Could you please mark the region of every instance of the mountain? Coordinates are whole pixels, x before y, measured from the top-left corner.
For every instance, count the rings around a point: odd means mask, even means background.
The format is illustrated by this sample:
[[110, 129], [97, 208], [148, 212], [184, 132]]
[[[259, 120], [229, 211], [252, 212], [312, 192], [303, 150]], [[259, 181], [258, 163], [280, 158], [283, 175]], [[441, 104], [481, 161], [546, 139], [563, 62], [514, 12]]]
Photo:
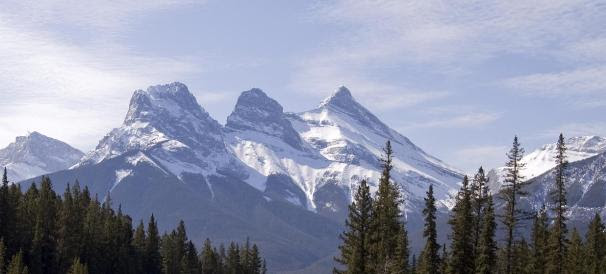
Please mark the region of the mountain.
[[[565, 172], [565, 185], [569, 210], [567, 214], [569, 227], [576, 226], [583, 234], [589, 222], [597, 213], [606, 218], [606, 138], [595, 136], [580, 136], [566, 139], [568, 165]], [[550, 194], [555, 190], [555, 167], [556, 143], [544, 145], [544, 146], [524, 156], [522, 162], [526, 165], [522, 172], [528, 184], [524, 190], [529, 194], [518, 202], [521, 210], [531, 213], [538, 211], [544, 206], [548, 209], [554, 207]], [[490, 170], [491, 190], [496, 194], [502, 183], [502, 175], [505, 169], [501, 168]], [[526, 225], [521, 225], [524, 234], [529, 235], [531, 226], [530, 219]], [[496, 200], [497, 208], [503, 209], [504, 204], [502, 200]], [[547, 211], [552, 215], [552, 211]]]
[[[521, 174], [526, 180], [530, 180], [546, 172], [555, 167], [556, 143], [547, 144], [523, 157], [522, 162], [526, 166], [521, 170]], [[592, 157], [606, 151], [606, 138], [598, 136], [578, 136], [569, 138], [565, 142], [567, 149], [567, 160], [571, 163]], [[489, 171], [488, 175], [490, 178], [491, 188], [494, 192], [499, 189], [502, 183], [502, 178], [505, 167], [499, 167]]]
[[9, 178], [13, 181], [19, 181], [60, 170], [66, 169], [77, 163], [84, 154], [80, 151], [63, 142], [46, 136], [40, 133], [34, 131], [25, 136], [20, 136], [16, 137], [15, 142], [0, 150], [0, 167], [6, 167]]
[[360, 179], [367, 179], [375, 192], [380, 174], [379, 158], [386, 141], [391, 140], [395, 155], [393, 179], [403, 191], [406, 202], [404, 209], [414, 245], [421, 246], [422, 202], [429, 184], [434, 184], [441, 214], [448, 214], [452, 194], [457, 190], [462, 174], [416, 146], [408, 139], [386, 125], [353, 98], [350, 91], [343, 86], [313, 110], [300, 113], [286, 113], [281, 105], [259, 89], [251, 89], [242, 93], [223, 127], [200, 106], [184, 84], [172, 83], [134, 91], [127, 114], [121, 126], [113, 130], [101, 139], [97, 147], [70, 169], [49, 174], [58, 192], [77, 180], [103, 199], [110, 198], [114, 206], [118, 205], [135, 220], [147, 218], [153, 213], [160, 222], [160, 228], [167, 229], [182, 219], [186, 222], [191, 239], [199, 243], [208, 237], [224, 242], [248, 237], [260, 246], [272, 271], [300, 270], [315, 263], [314, 269], [322, 267], [329, 271], [349, 202]]
[[[569, 225], [583, 224], [576, 226], [584, 232], [586, 226], [596, 213], [600, 214], [602, 217], [606, 217], [606, 151], [582, 160], [571, 162], [567, 167], [565, 180], [567, 195]], [[524, 199], [532, 209], [537, 210], [544, 204], [548, 208], [554, 206], [549, 195], [555, 190], [555, 168], [550, 170], [530, 180], [528, 190], [532, 194]]]

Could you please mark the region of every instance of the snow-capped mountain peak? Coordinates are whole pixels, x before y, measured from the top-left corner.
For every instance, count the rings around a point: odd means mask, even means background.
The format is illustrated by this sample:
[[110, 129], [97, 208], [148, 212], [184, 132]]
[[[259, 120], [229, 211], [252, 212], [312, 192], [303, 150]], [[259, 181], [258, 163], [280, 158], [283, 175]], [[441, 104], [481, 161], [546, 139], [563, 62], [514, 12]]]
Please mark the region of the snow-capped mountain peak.
[[178, 175], [185, 170], [200, 173], [204, 170], [212, 172], [214, 167], [213, 163], [225, 160], [226, 153], [223, 141], [221, 125], [208, 114], [197, 102], [195, 98], [184, 84], [176, 82], [171, 84], [151, 86], [146, 90], [136, 90], [131, 99], [128, 111], [122, 126], [113, 130], [101, 140], [96, 149], [87, 154], [79, 165], [98, 163], [102, 161], [134, 150], [147, 151], [158, 161], [165, 161], [167, 166], [174, 166], [174, 172]]
[[[573, 162], [585, 159], [596, 155], [602, 152], [606, 151], [606, 139], [598, 136], [579, 136], [568, 138], [565, 142], [567, 149], [567, 159], [569, 162]], [[547, 144], [525, 156], [522, 161], [526, 164], [523, 174], [527, 180], [542, 174], [555, 166], [555, 157], [557, 152], [555, 143]]]
[[8, 172], [9, 179], [13, 181], [17, 181], [26, 179], [56, 171], [68, 168], [77, 162], [83, 155], [83, 153], [63, 142], [46, 136], [38, 132], [34, 131], [25, 136], [18, 136], [13, 143], [9, 144], [6, 148], [0, 150], [0, 167], [6, 167]]
[[229, 130], [245, 130], [258, 132], [282, 139], [286, 143], [297, 149], [302, 149], [302, 145], [301, 140], [298, 134], [293, 128], [291, 124], [285, 117], [282, 106], [276, 101], [265, 94], [261, 89], [254, 88], [250, 90], [242, 92], [238, 99], [234, 110], [227, 119], [226, 128]]
[[352, 95], [350, 91], [347, 87], [343, 86], [340, 86], [331, 96], [323, 100], [319, 107], [321, 107], [329, 105], [337, 106], [341, 106], [347, 108], [349, 103], [354, 102], [355, 102], [355, 100]]

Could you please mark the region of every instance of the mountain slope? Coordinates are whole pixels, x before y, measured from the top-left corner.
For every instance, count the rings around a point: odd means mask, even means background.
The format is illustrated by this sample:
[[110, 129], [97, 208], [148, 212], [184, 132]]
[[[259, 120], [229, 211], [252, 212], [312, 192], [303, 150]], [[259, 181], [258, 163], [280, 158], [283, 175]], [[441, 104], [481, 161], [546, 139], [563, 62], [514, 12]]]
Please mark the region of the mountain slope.
[[386, 141], [391, 140], [394, 151], [394, 162], [393, 179], [400, 187], [404, 195], [406, 217], [415, 249], [421, 246], [421, 238], [423, 198], [429, 185], [434, 184], [441, 214], [446, 214], [451, 203], [451, 195], [458, 187], [462, 174], [414, 145], [411, 141], [383, 123], [373, 114], [357, 102], [345, 87], [341, 87], [316, 109], [301, 113], [284, 113], [281, 105], [258, 89], [243, 92], [227, 121], [225, 129], [227, 147], [247, 168], [248, 177], [244, 180], [261, 191], [268, 197], [284, 200], [340, 222], [344, 220], [349, 202], [360, 180], [367, 179], [374, 193], [381, 173], [379, 160]]
[[[521, 170], [521, 174], [526, 180], [530, 180], [541, 175], [555, 167], [556, 143], [547, 144], [523, 157], [522, 162], [526, 166]], [[606, 151], [606, 138], [595, 136], [578, 136], [569, 138], [565, 142], [567, 149], [566, 155], [568, 162], [574, 162], [586, 159], [597, 155]], [[503, 166], [489, 171], [488, 175], [490, 179], [491, 188], [494, 192], [499, 189], [502, 183], [502, 179], [505, 169]]]
[[77, 163], [84, 154], [80, 151], [63, 142], [46, 136], [37, 132], [33, 132], [25, 136], [17, 136], [15, 142], [10, 144], [5, 148], [0, 150], [0, 167], [6, 167], [9, 178], [13, 181], [19, 181], [56, 171], [66, 169]]

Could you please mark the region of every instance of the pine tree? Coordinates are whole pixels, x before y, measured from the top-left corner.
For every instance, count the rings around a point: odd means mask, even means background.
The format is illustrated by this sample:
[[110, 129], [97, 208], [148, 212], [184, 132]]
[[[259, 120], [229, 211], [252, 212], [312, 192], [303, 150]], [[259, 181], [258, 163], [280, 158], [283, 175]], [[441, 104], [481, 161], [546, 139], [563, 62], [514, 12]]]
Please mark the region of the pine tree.
[[550, 193], [555, 207], [552, 209], [555, 213], [554, 226], [550, 235], [548, 273], [563, 273], [564, 271], [565, 258], [567, 243], [566, 235], [567, 235], [566, 219], [565, 214], [567, 209], [565, 178], [565, 170], [567, 165], [566, 154], [566, 147], [564, 137], [560, 133], [556, 148], [557, 152], [555, 159], [556, 166], [555, 171], [555, 184], [554, 191]]
[[145, 256], [146, 260], [145, 267], [145, 273], [154, 274], [158, 274], [162, 273], [161, 267], [162, 263], [162, 259], [159, 251], [160, 249], [160, 238], [158, 232], [157, 224], [155, 220], [154, 215], [152, 214], [149, 221], [145, 247]]
[[470, 189], [472, 193], [472, 209], [474, 217], [473, 238], [474, 254], [479, 247], [480, 237], [482, 226], [483, 218], [483, 214], [484, 210], [487, 205], [487, 201], [489, 193], [488, 183], [489, 181], [488, 177], [486, 177], [483, 167], [480, 167], [477, 172], [474, 176]]
[[237, 274], [241, 273], [241, 262], [240, 253], [238, 245], [232, 242], [229, 247], [227, 252], [226, 269], [226, 273], [229, 274]]
[[69, 269], [68, 274], [88, 274], [88, 268], [86, 265], [86, 264], [81, 263], [80, 259], [79, 258], [75, 258], [77, 259], [74, 259], [72, 264], [70, 268]]
[[23, 253], [24, 252], [20, 251], [12, 257], [11, 261], [7, 269], [7, 274], [28, 274], [29, 272], [27, 267], [23, 262]]
[[41, 183], [40, 197], [38, 198], [37, 211], [35, 217], [35, 224], [34, 235], [31, 254], [33, 259], [31, 272], [35, 274], [50, 273], [58, 273], [57, 256], [56, 235], [57, 229], [56, 225], [57, 215], [57, 198], [55, 193], [52, 189], [51, 180], [47, 177], [43, 177]]
[[523, 190], [524, 182], [523, 183], [524, 178], [521, 174], [521, 170], [526, 166], [522, 161], [524, 151], [519, 142], [517, 136], [515, 136], [512, 147], [507, 154], [508, 160], [506, 164], [506, 173], [504, 179], [504, 183], [501, 190], [502, 197], [505, 202], [505, 210], [502, 222], [505, 226], [507, 230], [505, 252], [505, 270], [507, 274], [513, 273], [512, 268], [514, 256], [513, 255], [513, 246], [515, 242], [516, 228], [519, 221], [525, 217], [523, 212], [517, 207], [517, 201], [521, 196], [525, 196], [526, 192]]
[[442, 247], [442, 254], [440, 258], [440, 273], [448, 273], [449, 269], [450, 261], [450, 257], [446, 249], [446, 244], [443, 244]]
[[181, 261], [181, 265], [180, 274], [198, 274], [202, 273], [201, 268], [200, 262], [197, 255], [197, 251], [192, 241], [188, 241], [185, 248], [185, 253]]
[[216, 252], [214, 251], [209, 239], [206, 239], [203, 245], [202, 251], [200, 256], [200, 260], [202, 264], [202, 274], [212, 274], [219, 273], [221, 267], [219, 264]]
[[[584, 259], [585, 257], [583, 245], [581, 238], [576, 228], [574, 228], [571, 236], [571, 240], [569, 252], [567, 254], [565, 258], [564, 256], [565, 261], [563, 264], [563, 273], [584, 273], [585, 271]], [[589, 273], [600, 273], [598, 272], [586, 272]]]
[[4, 243], [4, 239], [2, 238], [0, 238], [0, 274], [1, 274], [5, 273], [6, 269], [6, 261], [5, 259], [7, 255], [6, 252], [6, 247]]
[[15, 220], [12, 220], [11, 216], [11, 212], [15, 211], [10, 206], [10, 201], [8, 181], [6, 168], [4, 168], [4, 172], [2, 178], [2, 183], [0, 186], [0, 238], [5, 239], [5, 245], [11, 246], [10, 241], [12, 238], [11, 223]]
[[587, 270], [588, 273], [600, 273], [600, 271], [605, 272], [603, 267], [606, 267], [603, 263], [606, 258], [606, 237], [605, 226], [602, 222], [599, 214], [596, 213], [594, 217], [590, 223], [586, 235], [586, 250], [585, 254]]
[[474, 249], [473, 234], [469, 232], [474, 230], [474, 222], [472, 212], [471, 196], [472, 194], [469, 185], [468, 177], [465, 176], [462, 183], [462, 186], [457, 195], [455, 205], [452, 210], [453, 214], [449, 222], [452, 229], [451, 253], [448, 271], [450, 273], [471, 273], [474, 269]]
[[548, 219], [546, 211], [544, 205], [543, 208], [535, 215], [533, 224], [532, 235], [532, 263], [533, 273], [538, 274], [542, 274], [547, 273], [547, 268], [546, 256], [548, 245], [549, 234], [548, 227]]
[[532, 271], [531, 261], [530, 250], [526, 241], [523, 237], [521, 241], [516, 241], [513, 247], [513, 256], [515, 259], [512, 268], [513, 273], [517, 273], [522, 274], [531, 273]]
[[145, 261], [146, 263], [145, 248], [146, 243], [145, 230], [144, 225], [142, 219], [136, 228], [133, 240], [133, 244], [135, 252], [135, 259], [136, 263], [135, 267], [138, 272], [145, 272]]
[[370, 251], [369, 250], [372, 214], [372, 199], [370, 195], [370, 191], [366, 181], [362, 180], [354, 196], [354, 200], [349, 207], [348, 219], [346, 221], [346, 231], [341, 234], [340, 237], [343, 243], [339, 246], [340, 256], [334, 260], [347, 268], [344, 270], [335, 269], [334, 273], [366, 273], [370, 271], [369, 260]]
[[436, 211], [435, 200], [433, 192], [433, 185], [430, 185], [425, 199], [425, 208], [423, 209], [423, 213], [425, 221], [423, 235], [426, 239], [426, 243], [421, 256], [420, 264], [417, 271], [420, 273], [424, 273], [429, 274], [438, 273], [440, 266], [439, 253], [440, 246], [437, 242], [436, 217]]
[[264, 262], [261, 257], [258, 248], [256, 244], [253, 244], [250, 254], [250, 260], [248, 268], [249, 269], [249, 273], [254, 274], [261, 274], [263, 266], [264, 266]]
[[68, 185], [64, 194], [62, 206], [59, 211], [59, 233], [58, 231], [59, 240], [58, 245], [60, 265], [60, 272], [66, 272], [72, 263], [74, 257], [79, 257], [83, 250], [84, 210], [80, 202], [79, 186], [73, 189]]
[[483, 210], [483, 216], [481, 225], [480, 238], [476, 254], [475, 273], [482, 274], [487, 274], [496, 272], [497, 256], [496, 257], [497, 244], [494, 238], [497, 226], [495, 219], [495, 215], [493, 205], [493, 200], [491, 195], [488, 195], [486, 201], [486, 206]]
[[411, 265], [410, 273], [412, 274], [416, 274], [417, 272], [417, 263], [416, 256], [417, 255], [413, 254]]
[[409, 273], [410, 269], [409, 268], [409, 249], [408, 236], [406, 228], [404, 224], [402, 224], [402, 233], [399, 234], [397, 245], [394, 256], [394, 259], [390, 265], [389, 269], [389, 273], [396, 274], [400, 274]]
[[373, 255], [372, 260], [372, 266], [375, 272], [380, 273], [388, 273], [392, 265], [397, 265], [396, 250], [398, 247], [398, 240], [405, 231], [402, 231], [401, 214], [400, 210], [401, 196], [397, 185], [391, 181], [391, 171], [393, 168], [393, 152], [390, 141], [387, 141], [384, 150], [384, 154], [382, 159], [380, 159], [382, 170], [381, 176], [373, 204], [372, 221], [373, 219], [372, 228], [373, 232], [372, 239], [373, 244], [372, 251]]

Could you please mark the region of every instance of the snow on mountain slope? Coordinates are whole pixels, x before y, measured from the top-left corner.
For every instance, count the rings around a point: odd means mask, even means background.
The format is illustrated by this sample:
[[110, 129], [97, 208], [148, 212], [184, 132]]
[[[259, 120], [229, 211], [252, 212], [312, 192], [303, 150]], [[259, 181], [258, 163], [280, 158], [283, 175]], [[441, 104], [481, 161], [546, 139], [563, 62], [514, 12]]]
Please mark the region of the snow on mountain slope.
[[[565, 184], [567, 203], [567, 222], [569, 227], [577, 227], [581, 233], [585, 233], [587, 225], [596, 214], [600, 214], [602, 218], [606, 217], [606, 152], [604, 152], [585, 159], [580, 160], [569, 163], [565, 171]], [[529, 194], [519, 200], [519, 205], [522, 210], [529, 212], [536, 212], [544, 206], [549, 209], [555, 208], [551, 194], [555, 192], [555, 168], [552, 168], [540, 175], [528, 180], [528, 184], [524, 190]], [[503, 208], [503, 201], [497, 202], [497, 207]], [[533, 226], [529, 223], [523, 226], [528, 230]], [[554, 214], [553, 210], [549, 210], [548, 214]], [[588, 139], [586, 136], [581, 138]]]
[[[566, 140], [567, 152], [567, 159], [569, 162], [573, 162], [585, 159], [596, 155], [602, 152], [606, 151], [606, 139], [598, 136], [581, 136], [579, 137], [573, 137]], [[523, 161], [526, 165], [524, 172], [524, 176], [529, 179], [538, 176], [552, 168], [555, 167], [556, 143], [545, 145], [541, 148], [534, 151], [524, 157]]]
[[[606, 138], [598, 136], [579, 136], [568, 138], [565, 142], [567, 149], [567, 159], [570, 163], [586, 159], [597, 155], [606, 151]], [[529, 180], [541, 175], [554, 167], [555, 167], [556, 143], [548, 144], [524, 156], [522, 162], [526, 166], [521, 172], [525, 179]], [[491, 187], [493, 191], [499, 190], [502, 180], [505, 168], [500, 167], [490, 170], [489, 175], [491, 182]]]
[[183, 173], [206, 174], [212, 174], [224, 172], [230, 172], [234, 159], [228, 155], [224, 145], [221, 125], [215, 120], [200, 106], [184, 84], [176, 83], [152, 86], [145, 90], [136, 90], [131, 99], [129, 109], [122, 126], [113, 130], [101, 140], [96, 149], [88, 153], [78, 166], [97, 163], [123, 154], [128, 151], [138, 150], [145, 151], [172, 173], [180, 177]]
[[33, 132], [25, 136], [18, 136], [14, 142], [10, 144], [5, 148], [0, 150], [0, 167], [6, 167], [10, 180], [15, 182], [60, 170], [68, 168], [78, 162], [84, 154], [78, 150], [61, 141], [48, 137], [37, 132]]
[[[407, 199], [407, 210], [416, 210], [414, 205], [421, 201], [429, 184], [434, 184], [437, 196], [445, 206], [449, 206], [449, 194], [455, 190], [462, 177], [461, 173], [422, 151], [405, 137], [386, 126], [375, 116], [355, 101], [348, 90], [342, 86], [334, 95], [327, 99], [316, 109], [298, 114], [284, 113], [282, 107], [274, 100], [258, 89], [243, 92], [232, 114], [228, 117], [226, 125], [226, 142], [230, 151], [248, 167], [251, 175], [246, 181], [258, 188], [267, 192], [274, 188], [287, 188], [283, 192], [285, 199], [321, 213], [344, 211], [353, 191], [361, 179], [368, 179], [374, 191], [380, 174], [380, 166], [378, 159], [387, 140], [391, 140], [395, 155], [394, 180], [401, 185]], [[279, 180], [271, 176], [278, 176]]]
[[[391, 141], [394, 153], [394, 180], [402, 186], [409, 199], [422, 199], [429, 184], [433, 184], [437, 199], [445, 203], [450, 198], [449, 194], [456, 190], [462, 178], [462, 173], [429, 155], [415, 145], [407, 138], [384, 124], [374, 115], [356, 101], [347, 88], [341, 87], [330, 97], [324, 100], [317, 109], [289, 116], [295, 128], [307, 142], [322, 154], [325, 158], [342, 167], [343, 180], [339, 183], [353, 189], [360, 177], [369, 176], [371, 185], [377, 182], [379, 175], [379, 164], [377, 160], [382, 154], [382, 150], [387, 140]], [[366, 171], [359, 174], [362, 170]]]

